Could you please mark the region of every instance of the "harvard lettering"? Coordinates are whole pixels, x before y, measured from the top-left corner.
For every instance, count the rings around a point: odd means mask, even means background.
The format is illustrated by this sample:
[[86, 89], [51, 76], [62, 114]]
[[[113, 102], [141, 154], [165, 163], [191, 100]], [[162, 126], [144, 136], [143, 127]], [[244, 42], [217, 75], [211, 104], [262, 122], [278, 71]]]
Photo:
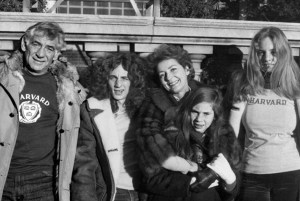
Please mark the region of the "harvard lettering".
[[24, 94], [26, 95], [21, 94], [20, 99], [21, 100], [25, 99], [26, 100], [36, 100], [44, 104], [44, 105], [49, 106], [49, 104], [50, 104], [48, 100], [47, 100], [43, 97], [38, 96], [40, 95], [32, 94]]
[[270, 105], [286, 105], [286, 100], [280, 99], [265, 99], [259, 98], [251, 97], [247, 99], [249, 105], [250, 104], [255, 104]]

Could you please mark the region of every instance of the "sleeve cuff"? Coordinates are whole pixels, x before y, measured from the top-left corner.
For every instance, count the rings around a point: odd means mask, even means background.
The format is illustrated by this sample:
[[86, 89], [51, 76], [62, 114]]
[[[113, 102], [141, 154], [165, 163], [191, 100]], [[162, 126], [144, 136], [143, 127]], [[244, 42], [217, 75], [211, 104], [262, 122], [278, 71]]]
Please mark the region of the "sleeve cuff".
[[226, 191], [229, 192], [233, 191], [236, 186], [237, 182], [236, 184], [236, 179], [232, 184], [228, 184], [224, 183], [223, 186]]

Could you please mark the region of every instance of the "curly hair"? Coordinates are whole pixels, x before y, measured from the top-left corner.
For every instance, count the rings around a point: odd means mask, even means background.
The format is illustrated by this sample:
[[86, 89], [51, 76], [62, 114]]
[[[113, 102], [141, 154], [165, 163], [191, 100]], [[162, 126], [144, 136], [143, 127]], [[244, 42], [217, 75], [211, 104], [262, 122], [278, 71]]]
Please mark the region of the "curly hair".
[[193, 79], [195, 75], [195, 71], [193, 67], [191, 59], [188, 52], [179, 46], [163, 44], [162, 44], [154, 50], [154, 52], [149, 55], [148, 55], [147, 59], [150, 67], [152, 71], [153, 81], [158, 85], [160, 85], [159, 77], [157, 73], [157, 67], [159, 63], [165, 60], [171, 59], [175, 59], [180, 65], [184, 67], [188, 67], [188, 68], [190, 72], [188, 76], [188, 80], [189, 80]]
[[133, 53], [116, 53], [103, 58], [97, 60], [92, 67], [91, 71], [91, 78], [89, 86], [90, 94], [91, 95], [100, 100], [110, 98], [113, 112], [116, 112], [118, 109], [117, 101], [112, 98], [111, 90], [109, 89], [108, 78], [111, 72], [115, 69], [121, 64], [124, 70], [128, 71], [128, 77], [131, 82], [129, 92], [126, 98], [125, 103], [125, 108], [128, 115], [132, 117], [140, 106], [145, 96], [145, 75], [146, 63], [144, 59], [140, 57]]

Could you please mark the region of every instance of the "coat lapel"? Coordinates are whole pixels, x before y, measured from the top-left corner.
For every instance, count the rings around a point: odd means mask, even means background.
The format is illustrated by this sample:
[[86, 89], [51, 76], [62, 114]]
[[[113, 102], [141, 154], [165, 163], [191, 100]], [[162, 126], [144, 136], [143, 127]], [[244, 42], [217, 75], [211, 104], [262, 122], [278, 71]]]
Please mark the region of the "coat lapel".
[[89, 107], [92, 109], [99, 109], [104, 111], [100, 113], [94, 117], [94, 120], [98, 129], [100, 133], [104, 148], [108, 157], [109, 161], [112, 171], [115, 182], [116, 182], [119, 175], [121, 162], [122, 158], [120, 153], [121, 149], [115, 122], [114, 115], [112, 112], [110, 101], [109, 99], [102, 100], [100, 101], [93, 97], [92, 97], [88, 99]]

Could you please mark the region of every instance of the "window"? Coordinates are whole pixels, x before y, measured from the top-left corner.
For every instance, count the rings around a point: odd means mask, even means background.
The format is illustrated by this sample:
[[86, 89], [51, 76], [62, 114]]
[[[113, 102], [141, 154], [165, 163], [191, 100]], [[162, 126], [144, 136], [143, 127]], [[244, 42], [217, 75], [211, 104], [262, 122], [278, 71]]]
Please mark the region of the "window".
[[[63, 3], [58, 7], [57, 12], [57, 13], [78, 14], [82, 14], [103, 15], [115, 15], [130, 16], [134, 16], [136, 15], [134, 10], [129, 0], [114, 0], [110, 1], [106, 0], [99, 1], [95, 0], [75, 0], [77, 1], [71, 0], [73, 1], [69, 0], [67, 1], [63, 1]], [[136, 3], [141, 14], [144, 16], [146, 12], [146, 6], [147, 0], [136, 0]]]

